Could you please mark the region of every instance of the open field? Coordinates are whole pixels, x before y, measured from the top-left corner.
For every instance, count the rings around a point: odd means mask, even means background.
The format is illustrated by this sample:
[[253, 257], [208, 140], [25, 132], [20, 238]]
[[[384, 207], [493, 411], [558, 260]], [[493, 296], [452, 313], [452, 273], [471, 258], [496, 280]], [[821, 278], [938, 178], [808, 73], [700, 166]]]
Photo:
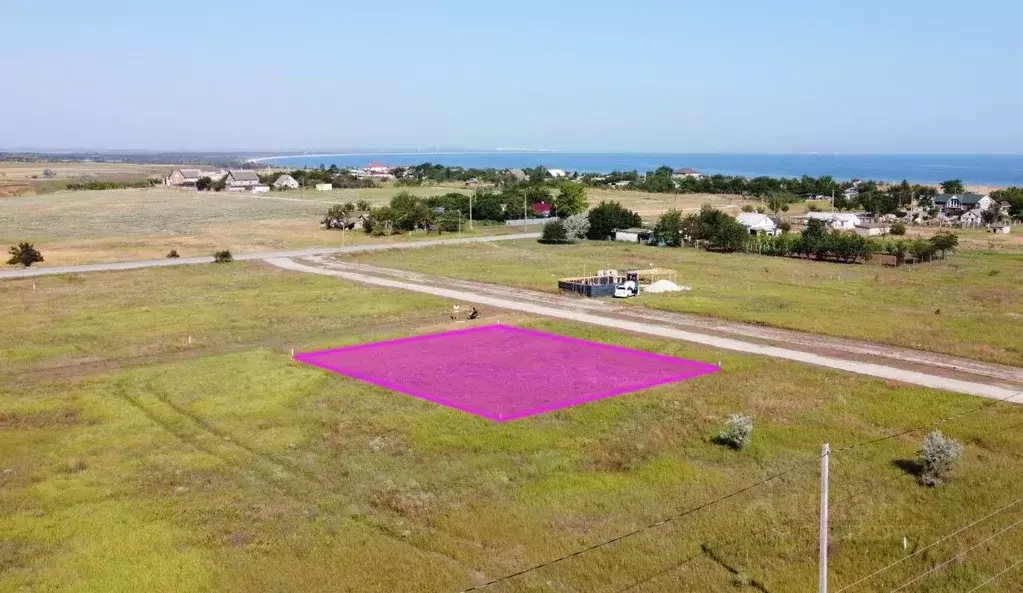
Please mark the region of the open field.
[[[6, 198], [10, 196], [30, 196], [59, 190], [64, 188], [68, 182], [85, 180], [108, 181], [135, 181], [144, 180], [153, 175], [165, 176], [175, 167], [171, 165], [144, 165], [121, 163], [63, 162], [22, 162], [0, 161], [0, 198]], [[44, 169], [51, 169], [56, 173], [55, 177], [47, 179], [43, 176]]]
[[[61, 192], [45, 195], [10, 198], [0, 201], [0, 244], [5, 246], [24, 240], [34, 242], [43, 253], [46, 266], [161, 258], [174, 248], [183, 257], [212, 254], [216, 250], [228, 248], [237, 254], [341, 244], [341, 231], [325, 229], [319, 224], [331, 201], [343, 202], [363, 199], [382, 204], [397, 192], [393, 189], [341, 190], [330, 192], [284, 192], [258, 196], [225, 192], [198, 192], [159, 188], [100, 191]], [[358, 230], [345, 233], [345, 244], [409, 240], [409, 235], [375, 239]], [[475, 232], [504, 232], [504, 227], [492, 227]], [[438, 191], [432, 188], [415, 188], [419, 192]], [[426, 234], [416, 233], [411, 238], [427, 238]]]
[[594, 275], [597, 269], [663, 267], [678, 271], [678, 283], [694, 287], [691, 293], [644, 295], [630, 303], [659, 309], [705, 315], [841, 337], [856, 338], [1019, 366], [1023, 363], [1023, 297], [1017, 289], [1018, 278], [1023, 277], [1023, 255], [966, 252], [916, 269], [849, 265], [740, 254], [725, 255], [690, 249], [669, 249], [591, 242], [566, 246], [545, 246], [532, 241], [517, 241], [468, 249], [441, 247], [412, 252], [397, 252], [344, 256], [355, 261], [498, 284], [555, 292], [560, 277]]
[[[0, 338], [0, 359], [19, 374], [0, 383], [0, 589], [107, 591], [162, 590], [455, 591], [570, 552], [682, 511], [800, 463], [800, 469], [712, 507], [608, 546], [488, 588], [494, 591], [617, 591], [688, 557], [693, 560], [639, 587], [641, 591], [731, 590], [739, 579], [755, 580], [770, 592], [808, 589], [815, 579], [816, 453], [825, 438], [836, 448], [977, 409], [977, 400], [785, 363], [571, 325], [508, 316], [505, 322], [680, 357], [723, 363], [721, 373], [501, 425], [297, 364], [287, 353], [444, 329], [450, 302], [422, 296], [376, 290], [319, 277], [293, 275], [254, 263], [48, 278], [33, 289], [28, 281], [0, 282], [0, 313], [8, 321]], [[946, 423], [942, 429], [967, 443], [967, 454], [953, 481], [936, 489], [923, 489], [895, 463], [914, 455], [918, 433], [835, 455], [832, 465], [832, 585], [837, 588], [903, 556], [902, 536], [914, 550], [1020, 496], [1021, 408], [998, 406]], [[1023, 542], [1020, 532], [1007, 532], [991, 546], [921, 582], [913, 591], [961, 591], [1005, 567]], [[1011, 524], [1020, 509], [1013, 509], [871, 581], [860, 590], [886, 590]], [[757, 418], [752, 448], [739, 454], [709, 442], [728, 413], [747, 410]], [[1019, 574], [1001, 579], [1004, 592], [1023, 587]]]

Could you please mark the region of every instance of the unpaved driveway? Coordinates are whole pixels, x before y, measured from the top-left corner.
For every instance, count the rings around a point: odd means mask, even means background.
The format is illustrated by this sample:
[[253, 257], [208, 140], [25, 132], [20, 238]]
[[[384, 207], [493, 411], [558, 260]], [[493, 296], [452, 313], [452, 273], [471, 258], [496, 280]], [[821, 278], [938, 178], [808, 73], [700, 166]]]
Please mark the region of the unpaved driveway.
[[[328, 269], [325, 261], [302, 263], [286, 258], [267, 258], [267, 263], [298, 272], [319, 274], [384, 287], [418, 292], [457, 300], [639, 333], [671, 339], [681, 340], [729, 350], [784, 359], [921, 386], [995, 399], [1020, 398], [1020, 391], [1013, 388], [957, 379], [873, 363], [838, 358], [776, 346], [738, 340], [733, 338], [697, 333], [663, 325], [659, 325], [589, 312], [585, 305], [569, 307], [547, 301], [543, 303], [487, 294], [483, 291], [471, 291], [388, 278], [359, 271], [345, 269], [345, 265], [332, 263]], [[453, 285], [445, 280], [447, 286]]]

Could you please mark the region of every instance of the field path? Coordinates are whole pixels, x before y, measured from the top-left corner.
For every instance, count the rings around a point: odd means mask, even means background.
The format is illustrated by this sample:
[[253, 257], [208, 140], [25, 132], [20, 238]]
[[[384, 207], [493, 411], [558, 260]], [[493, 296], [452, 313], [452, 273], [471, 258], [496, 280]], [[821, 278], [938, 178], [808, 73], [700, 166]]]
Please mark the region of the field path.
[[[465, 238], [428, 240], [410, 242], [373, 244], [342, 247], [326, 247], [287, 251], [236, 255], [234, 260], [259, 260], [277, 258], [307, 257], [339, 253], [354, 253], [418, 248], [442, 245], [453, 245], [538, 238], [540, 233], [516, 233]], [[164, 259], [48, 267], [50, 268], [29, 268], [0, 271], [0, 280], [11, 278], [20, 278], [53, 275], [127, 270], [145, 268], [169, 266], [205, 264], [214, 262], [212, 257], [193, 257], [189, 258]]]
[[412, 291], [473, 303], [666, 338], [696, 343], [713, 347], [788, 360], [895, 381], [993, 399], [1023, 398], [1018, 386], [989, 384], [955, 378], [934, 372], [924, 372], [858, 360], [848, 359], [716, 335], [695, 332], [661, 323], [654, 324], [646, 320], [629, 319], [619, 315], [598, 314], [588, 311], [583, 300], [576, 299], [576, 303], [566, 304], [553, 301], [554, 296], [525, 290], [509, 289], [499, 292], [450, 288], [456, 283], [445, 278], [433, 278], [433, 284], [389, 278], [384, 275], [395, 270], [379, 269], [375, 272], [368, 266], [360, 266], [358, 271], [344, 264], [317, 260], [311, 265], [280, 257], [266, 259], [269, 264], [293, 271], [324, 275], [389, 288]]

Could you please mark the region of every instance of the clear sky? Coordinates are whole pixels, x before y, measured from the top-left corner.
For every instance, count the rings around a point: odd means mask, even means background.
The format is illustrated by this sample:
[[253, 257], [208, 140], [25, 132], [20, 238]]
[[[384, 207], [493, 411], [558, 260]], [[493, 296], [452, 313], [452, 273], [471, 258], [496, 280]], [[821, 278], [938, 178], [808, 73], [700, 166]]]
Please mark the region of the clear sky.
[[223, 0], [6, 0], [0, 4], [0, 148], [301, 149], [332, 148], [540, 148], [595, 151], [945, 153], [1023, 153], [1023, 3], [1019, 0], [646, 0], [388, 1], [307, 0], [227, 2]]

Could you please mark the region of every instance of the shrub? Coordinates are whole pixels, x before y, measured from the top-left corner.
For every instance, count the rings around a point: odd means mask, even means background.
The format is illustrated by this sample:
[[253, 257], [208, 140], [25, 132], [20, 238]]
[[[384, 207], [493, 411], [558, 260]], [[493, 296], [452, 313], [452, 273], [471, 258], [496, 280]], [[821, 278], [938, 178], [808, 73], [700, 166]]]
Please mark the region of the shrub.
[[905, 223], [901, 221], [897, 221], [892, 224], [890, 228], [890, 235], [897, 235], [901, 236], [906, 234], [907, 230], [907, 227]]
[[233, 257], [232, 253], [228, 250], [224, 250], [215, 252], [214, 257], [214, 263], [228, 263], [233, 261]]
[[49, 179], [55, 178], [57, 176], [57, 172], [54, 170], [50, 168], [45, 168], [42, 173], [43, 177]]
[[602, 202], [588, 213], [589, 229], [586, 236], [592, 240], [603, 240], [609, 238], [615, 230], [638, 227], [642, 225], [642, 220], [639, 214], [624, 207], [619, 202]]
[[547, 244], [559, 244], [568, 243], [569, 240], [565, 226], [561, 220], [552, 220], [544, 225], [542, 236], [539, 242]]
[[207, 176], [203, 176], [197, 180], [196, 185], [196, 189], [199, 191], [207, 191], [213, 188], [214, 182], [211, 177]]
[[17, 245], [9, 247], [10, 258], [7, 262], [8, 265], [21, 265], [25, 267], [29, 267], [34, 263], [44, 262], [42, 254], [35, 248], [33, 244], [26, 242], [21, 242]]
[[358, 211], [366, 212], [370, 210], [371, 206], [369, 202], [365, 200], [358, 200], [356, 203], [356, 207]]
[[338, 204], [332, 205], [321, 222], [327, 229], [345, 229], [349, 230], [354, 228], [356, 223], [352, 218], [355, 209], [355, 205], [349, 202], [342, 205]]
[[440, 231], [447, 232], [458, 232], [460, 229], [460, 219], [457, 212], [448, 212], [441, 216], [438, 222], [438, 227]]
[[717, 438], [718, 442], [738, 450], [743, 449], [749, 445], [753, 428], [753, 421], [751, 417], [741, 414], [733, 414], [728, 417], [725, 430], [721, 431]]
[[821, 209], [818, 205], [814, 204], [810, 204], [809, 206], [808, 204], [807, 210], [810, 212], [819, 212], [822, 210]]
[[783, 233], [787, 233], [791, 231], [792, 227], [791, 223], [787, 221], [782, 221], [779, 226], [780, 231]]
[[742, 212], [751, 213], [755, 211], [755, 210], [754, 206], [750, 204], [747, 204], [742, 207]]
[[170, 250], [166, 256], [166, 258], [172, 259], [180, 257], [177, 251], [173, 249], [171, 250]]
[[936, 430], [925, 437], [922, 448], [917, 452], [917, 462], [919, 470], [919, 478], [922, 484], [928, 486], [936, 486], [950, 474], [959, 458], [963, 455], [964, 450], [961, 444]]
[[579, 213], [568, 217], [562, 221], [565, 228], [568, 239], [572, 241], [586, 237], [589, 230], [590, 224], [589, 219], [586, 214]]

